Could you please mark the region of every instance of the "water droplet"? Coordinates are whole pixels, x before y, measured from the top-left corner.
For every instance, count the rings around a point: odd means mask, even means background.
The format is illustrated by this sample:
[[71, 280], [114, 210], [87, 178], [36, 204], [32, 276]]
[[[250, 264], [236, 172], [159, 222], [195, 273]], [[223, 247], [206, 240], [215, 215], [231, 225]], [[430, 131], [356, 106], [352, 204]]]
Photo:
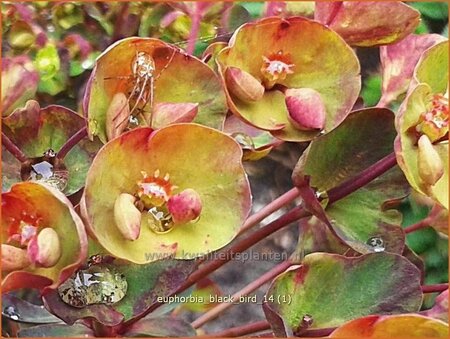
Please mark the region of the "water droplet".
[[162, 206], [160, 207], [154, 207], [149, 209], [144, 220], [148, 225], [152, 231], [158, 234], [162, 234], [167, 233], [173, 229], [174, 225], [171, 216], [166, 207]]
[[3, 313], [4, 315], [13, 320], [17, 320], [16, 321], [20, 319], [20, 316], [17, 311], [13, 306], [8, 306], [4, 308]]
[[139, 122], [138, 118], [132, 115], [130, 115], [128, 124], [128, 128], [131, 129], [135, 128], [139, 126]]
[[79, 308], [94, 304], [105, 304], [110, 305], [116, 303], [122, 299], [126, 294], [128, 286], [125, 276], [117, 271], [112, 267], [106, 265], [98, 264], [78, 271], [58, 287], [58, 293], [61, 299], [67, 304]]
[[48, 149], [47, 151], [43, 153], [44, 156], [52, 158], [56, 156], [56, 152], [52, 149]]
[[384, 242], [382, 238], [377, 236], [373, 237], [372, 237], [367, 241], [367, 245], [371, 246], [374, 252], [383, 252], [385, 249]]
[[56, 154], [53, 150], [49, 149], [44, 156], [32, 159], [28, 162], [22, 165], [21, 172], [21, 178], [24, 180], [41, 182], [49, 185], [61, 191], [62, 191], [66, 188], [68, 181], [68, 171], [60, 160], [55, 157]]
[[316, 197], [319, 201], [323, 208], [327, 208], [325, 207], [327, 206], [329, 201], [329, 197], [327, 191], [316, 191], [315, 194]]

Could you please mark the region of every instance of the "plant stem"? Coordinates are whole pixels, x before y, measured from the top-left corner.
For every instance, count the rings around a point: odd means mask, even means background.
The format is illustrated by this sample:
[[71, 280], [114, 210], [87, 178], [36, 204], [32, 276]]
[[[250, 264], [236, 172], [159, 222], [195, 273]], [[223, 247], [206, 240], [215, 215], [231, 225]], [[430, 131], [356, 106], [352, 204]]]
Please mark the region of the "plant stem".
[[448, 283], [440, 283], [442, 284], [429, 285], [425, 285], [421, 286], [422, 290], [423, 293], [427, 293], [442, 292], [448, 289]]
[[22, 163], [23, 163], [28, 160], [27, 156], [8, 138], [4, 132], [2, 132], [2, 145], [18, 160]]
[[355, 177], [348, 180], [336, 187], [328, 191], [329, 204], [339, 200], [352, 193], [360, 188], [364, 186], [390, 169], [397, 164], [395, 153], [393, 152], [381, 159], [377, 162], [361, 172]]
[[403, 229], [406, 235], [407, 234], [430, 226], [428, 217], [414, 224], [408, 226]]
[[76, 133], [69, 138], [66, 142], [61, 148], [57, 154], [57, 158], [62, 159], [70, 152], [70, 150], [84, 138], [88, 135], [87, 132], [87, 127], [85, 126]]
[[187, 53], [193, 55], [195, 49], [195, 45], [198, 35], [200, 27], [201, 16], [200, 11], [198, 7], [198, 4], [195, 4], [195, 9], [191, 16], [192, 24], [191, 22], [191, 27], [188, 39], [188, 42], [186, 50]]
[[221, 337], [225, 338], [228, 337], [236, 337], [243, 336], [257, 332], [266, 330], [270, 329], [270, 324], [265, 320], [261, 320], [263, 321], [258, 321], [254, 323], [244, 325], [231, 328], [218, 332], [210, 334], [205, 335], [205, 337]]
[[236, 304], [241, 296], [245, 296], [251, 293], [283, 272], [293, 264], [289, 261], [285, 261], [280, 264], [276, 266], [254, 281], [249, 284], [239, 291], [235, 293], [232, 297], [235, 302], [234, 303], [224, 302], [216, 306], [205, 313], [190, 324], [195, 328], [199, 328], [209, 321], [213, 319], [222, 312], [232, 306]]
[[276, 211], [287, 205], [296, 199], [300, 195], [299, 190], [295, 187], [288, 191], [283, 194], [256, 212], [247, 219], [244, 224], [239, 231], [239, 235], [243, 233], [252, 227], [258, 224], [267, 217]]

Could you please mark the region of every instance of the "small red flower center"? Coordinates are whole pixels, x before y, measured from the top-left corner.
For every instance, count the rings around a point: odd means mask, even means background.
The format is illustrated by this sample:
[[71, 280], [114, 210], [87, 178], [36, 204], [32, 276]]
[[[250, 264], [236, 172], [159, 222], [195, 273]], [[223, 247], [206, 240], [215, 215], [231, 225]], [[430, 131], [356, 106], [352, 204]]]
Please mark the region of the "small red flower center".
[[24, 211], [20, 214], [20, 218], [10, 217], [10, 223], [8, 229], [8, 237], [7, 242], [12, 243], [18, 246], [27, 246], [30, 241], [33, 237], [37, 236], [38, 230], [43, 219], [32, 214], [29, 214]]
[[289, 54], [285, 54], [281, 51], [277, 52], [279, 53], [269, 55], [269, 57], [263, 56], [263, 64], [261, 68], [261, 72], [264, 78], [263, 82], [264, 82], [265, 87], [269, 89], [273, 87], [276, 83], [285, 79], [287, 75], [293, 73], [293, 68], [295, 65], [291, 63], [291, 59]]
[[146, 209], [150, 209], [155, 206], [157, 207], [161, 206], [167, 202], [172, 194], [175, 187], [169, 181], [170, 177], [167, 173], [162, 179], [160, 176], [160, 171], [156, 170], [152, 176], [148, 176], [147, 172], [142, 172], [143, 179], [138, 182], [138, 189], [137, 194], [138, 198], [142, 201]]
[[427, 111], [422, 113], [416, 126], [416, 132], [422, 135], [424, 134], [428, 136], [432, 143], [439, 140], [447, 135], [449, 130], [449, 115], [448, 98], [440, 94], [434, 94], [427, 106]]

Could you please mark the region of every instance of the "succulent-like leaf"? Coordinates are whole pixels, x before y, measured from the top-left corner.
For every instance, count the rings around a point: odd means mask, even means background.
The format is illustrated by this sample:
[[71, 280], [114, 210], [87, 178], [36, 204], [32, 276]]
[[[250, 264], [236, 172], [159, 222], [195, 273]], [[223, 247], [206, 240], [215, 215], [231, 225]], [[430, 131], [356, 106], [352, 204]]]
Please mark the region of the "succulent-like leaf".
[[441, 338], [448, 338], [449, 332], [448, 324], [438, 320], [422, 316], [405, 314], [401, 315], [380, 316], [376, 315], [369, 316], [353, 320], [341, 326], [333, 332], [330, 336], [332, 338], [396, 338], [402, 337], [413, 338], [422, 338], [426, 337]]
[[125, 337], [192, 337], [196, 336], [196, 330], [185, 320], [171, 316], [164, 316], [162, 317], [150, 318], [145, 318], [134, 324], [125, 332]]
[[[242, 25], [235, 33], [228, 47], [223, 49], [218, 56], [219, 69], [223, 78], [229, 67], [237, 68], [248, 73], [260, 82], [273, 81], [267, 87], [262, 99], [254, 102], [245, 102], [232, 95], [232, 91], [228, 87], [228, 102], [231, 110], [247, 122], [261, 129], [268, 130], [278, 138], [289, 141], [305, 141], [313, 139], [321, 131], [315, 130], [303, 131], [297, 129], [290, 123], [284, 95], [274, 84], [291, 89], [300, 88], [313, 89], [319, 93], [326, 109], [326, 115], [324, 132], [329, 132], [345, 119], [357, 98], [360, 87], [359, 63], [354, 53], [349, 47], [337, 34], [321, 24], [299, 17], [294, 17], [285, 19], [273, 17]], [[269, 80], [267, 75], [269, 71], [273, 71], [278, 80]], [[278, 74], [277, 67], [282, 65], [285, 71]]]
[[[48, 186], [32, 182], [24, 182], [13, 185], [10, 191], [2, 194], [2, 243], [6, 244], [11, 236], [21, 231], [19, 222], [26, 216], [40, 219], [38, 229], [44, 227], [52, 227], [57, 234], [62, 245], [61, 256], [55, 265], [47, 268], [31, 266], [22, 270], [10, 272], [3, 277], [2, 284], [2, 291], [6, 292], [21, 288], [42, 288], [47, 285], [56, 286], [72, 274], [86, 257], [87, 253], [87, 240], [84, 226], [80, 218], [76, 213], [71, 204], [63, 194]], [[15, 229], [18, 223], [20, 229]]]
[[389, 44], [399, 41], [414, 31], [420, 21], [420, 13], [416, 10], [400, 2], [356, 1], [340, 1], [336, 2], [316, 2], [315, 15], [315, 19], [339, 33], [350, 45], [355, 46], [368, 47]]
[[269, 289], [266, 296], [270, 307], [282, 317], [297, 334], [306, 329], [302, 324], [304, 317], [308, 317], [309, 323], [307, 328], [326, 328], [338, 326], [349, 320], [372, 314], [394, 314], [408, 312], [414, 312], [420, 309], [422, 298], [420, 283], [420, 274], [416, 267], [403, 257], [395, 254], [383, 253], [376, 253], [350, 258], [334, 254], [314, 253], [305, 257], [301, 265], [286, 272], [276, 278]]
[[[195, 124], [175, 124], [153, 132], [150, 128], [141, 128], [131, 131], [108, 143], [98, 154], [89, 171], [82, 203], [82, 209], [91, 230], [102, 246], [113, 255], [137, 263], [147, 263], [160, 259], [166, 255], [175, 254], [175, 258], [184, 259], [191, 259], [225, 246], [233, 239], [249, 212], [251, 199], [248, 182], [241, 161], [242, 153], [239, 146], [233, 139], [218, 131]], [[169, 174], [169, 183], [178, 187], [174, 194], [189, 188], [195, 190], [199, 195], [202, 202], [202, 209], [198, 221], [174, 227], [169, 233], [157, 234], [146, 224], [142, 223], [139, 239], [127, 242], [115, 225], [113, 209], [116, 198], [122, 193], [136, 194], [137, 181], [142, 180], [142, 171], [151, 174], [160, 173], [161, 177]], [[221, 153], [216, 152], [220, 147]]]
[[[107, 142], [106, 129], [106, 113], [114, 95], [121, 92], [128, 97], [135, 83], [133, 76], [133, 66], [137, 53], [144, 52], [153, 59], [156, 67], [152, 74], [153, 86], [152, 88], [150, 76], [143, 87], [144, 80], [140, 81], [141, 86], [135, 89], [139, 94], [144, 86], [145, 94], [137, 107], [143, 110], [148, 123], [150, 113], [158, 104], [181, 103], [198, 104], [198, 113], [193, 122], [220, 129], [222, 127], [226, 112], [226, 101], [224, 92], [219, 79], [212, 69], [196, 58], [188, 55], [178, 48], [156, 39], [146, 38], [128, 38], [117, 42], [108, 48], [98, 59], [89, 81], [84, 100], [84, 109], [89, 121], [90, 134], [98, 136], [102, 142]], [[149, 91], [153, 91], [153, 103], [151, 103]], [[134, 93], [134, 100], [137, 100], [138, 94]]]
[[33, 98], [37, 89], [39, 80], [39, 76], [30, 59], [26, 56], [18, 56], [20, 57], [8, 58], [2, 58], [2, 83], [3, 83], [1, 91], [2, 111], [2, 116], [7, 116], [16, 109], [25, 105], [26, 101]]
[[[31, 100], [27, 102], [26, 106], [22, 109], [18, 109], [9, 116], [3, 119], [3, 131], [29, 158], [41, 157], [50, 149], [57, 152], [68, 139], [86, 125], [85, 119], [73, 111], [61, 106], [53, 105], [41, 109], [36, 101]], [[95, 154], [101, 145], [97, 142], [90, 142], [87, 140], [82, 140], [68, 153], [64, 159], [64, 163], [68, 171], [68, 181], [64, 193], [68, 195], [75, 193], [83, 187], [88, 169]], [[15, 182], [20, 181], [17, 169], [13, 164], [19, 162], [9, 157], [5, 158], [2, 154], [2, 163], [4, 167], [3, 175], [5, 179], [3, 182], [3, 190], [9, 189], [10, 185]]]

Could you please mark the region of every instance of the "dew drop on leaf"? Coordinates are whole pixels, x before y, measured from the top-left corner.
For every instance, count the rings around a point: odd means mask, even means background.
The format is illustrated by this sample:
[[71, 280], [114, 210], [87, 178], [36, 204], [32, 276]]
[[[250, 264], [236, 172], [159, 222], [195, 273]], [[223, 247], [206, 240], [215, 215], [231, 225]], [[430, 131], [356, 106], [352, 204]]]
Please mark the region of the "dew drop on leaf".
[[94, 304], [102, 304], [111, 305], [116, 303], [125, 297], [128, 286], [125, 276], [117, 271], [113, 268], [106, 265], [98, 264], [100, 265], [93, 265], [87, 268], [78, 271], [58, 287], [58, 293], [61, 299], [67, 304], [79, 308]]
[[367, 246], [368, 244], [372, 248], [374, 252], [383, 252], [385, 249], [384, 242], [382, 238], [380, 237], [374, 236], [376, 237], [371, 237], [367, 242]]
[[20, 316], [17, 311], [13, 306], [8, 306], [4, 308], [3, 313], [5, 316], [13, 320], [17, 320], [16, 321], [20, 319]]

